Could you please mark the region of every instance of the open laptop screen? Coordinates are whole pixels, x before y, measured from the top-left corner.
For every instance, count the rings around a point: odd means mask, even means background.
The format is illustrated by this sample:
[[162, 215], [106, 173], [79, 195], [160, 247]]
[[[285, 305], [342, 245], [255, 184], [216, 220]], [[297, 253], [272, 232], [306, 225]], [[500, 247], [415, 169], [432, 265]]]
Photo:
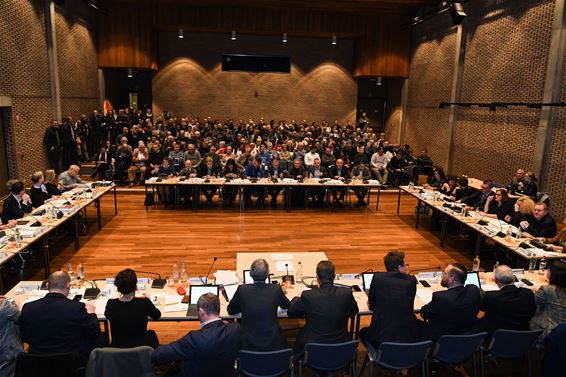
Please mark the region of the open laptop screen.
[[481, 286], [478, 272], [469, 272], [467, 275], [467, 277], [464, 285], [466, 286], [469, 285], [474, 285], [478, 287], [479, 288], [481, 288]]
[[190, 304], [192, 305], [196, 305], [198, 300], [199, 299], [201, 295], [208, 293], [212, 293], [218, 296], [219, 292], [219, 286], [217, 285], [192, 285], [191, 284], [189, 294], [190, 292]]
[[374, 274], [373, 272], [364, 272], [366, 273], [362, 273], [362, 279], [363, 289], [365, 290], [369, 290], [371, 285], [371, 284]]
[[[250, 270], [243, 270], [244, 285], [245, 284], [253, 284], [254, 282], [254, 281], [250, 274]], [[265, 281], [266, 284], [270, 284], [270, 280], [269, 276], [268, 276]]]

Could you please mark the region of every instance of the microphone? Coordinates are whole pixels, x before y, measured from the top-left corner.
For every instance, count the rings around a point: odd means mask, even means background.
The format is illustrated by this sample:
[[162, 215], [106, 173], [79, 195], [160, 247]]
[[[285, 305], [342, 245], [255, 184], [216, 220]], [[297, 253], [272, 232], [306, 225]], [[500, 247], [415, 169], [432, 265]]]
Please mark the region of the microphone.
[[89, 288], [85, 289], [85, 292], [83, 296], [84, 298], [89, 300], [94, 299], [96, 299], [100, 293], [100, 289], [97, 286], [95, 281], [92, 281], [84, 280], [82, 281], [88, 282], [91, 286], [91, 288]]
[[147, 274], [154, 275], [158, 276], [158, 279], [153, 279], [152, 282], [151, 288], [163, 289], [166, 284], [166, 279], [162, 279], [160, 274], [155, 272], [141, 271], [134, 271], [137, 273], [142, 273]]
[[294, 276], [289, 274], [288, 263], [285, 263], [286, 271], [286, 275], [282, 276], [282, 281], [285, 282], [289, 282], [292, 284], [294, 284]]
[[[215, 256], [206, 276], [204, 278], [204, 284], [208, 284], [208, 277], [210, 273], [211, 272], [214, 265], [218, 258]], [[202, 282], [202, 279], [201, 280]]]
[[357, 275], [356, 274], [356, 278], [357, 278], [361, 277], [364, 273], [373, 272], [373, 269], [372, 268], [368, 268], [370, 269], [365, 269], [367, 270], [363, 271]]
[[62, 218], [64, 214], [63, 213], [58, 206], [56, 206], [50, 202], [48, 201], [44, 202], [48, 204], [57, 210], [56, 215], [58, 220]]
[[415, 269], [409, 271], [408, 274], [412, 274], [414, 272], [420, 272], [434, 270], [440, 270], [443, 268], [440, 266], [436, 266], [438, 267], [429, 267], [425, 268]]

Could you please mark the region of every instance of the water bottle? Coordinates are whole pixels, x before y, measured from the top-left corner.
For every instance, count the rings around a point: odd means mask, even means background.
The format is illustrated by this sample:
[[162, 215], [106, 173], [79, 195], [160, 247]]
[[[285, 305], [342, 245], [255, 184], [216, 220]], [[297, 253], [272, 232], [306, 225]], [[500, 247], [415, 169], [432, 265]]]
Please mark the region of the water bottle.
[[179, 271], [178, 266], [175, 262], [172, 267], [172, 272], [171, 277], [174, 281], [178, 281], [179, 277]]
[[17, 248], [18, 246], [18, 249], [21, 245], [21, 243], [22, 237], [18, 228], [14, 228], [14, 240]]
[[73, 265], [69, 262], [66, 267], [67, 267], [67, 272], [69, 276], [71, 285], [75, 283], [75, 277], [74, 272], [72, 266]]
[[540, 274], [544, 274], [547, 266], [547, 259], [544, 257], [540, 260], [539, 265], [539, 272]]
[[493, 270], [495, 271], [500, 265], [499, 261], [497, 260], [494, 265]]
[[472, 269], [473, 272], [479, 272], [480, 266], [481, 261], [480, 260], [479, 253], [478, 256], [477, 254], [473, 260], [473, 264]]
[[411, 180], [409, 183], [408, 187], [410, 191], [414, 190], [414, 182]]
[[297, 267], [296, 275], [296, 279], [297, 283], [302, 283], [303, 279], [302, 280], [303, 272], [303, 267], [301, 262], [299, 260]]
[[83, 265], [79, 262], [77, 269], [77, 279], [80, 280], [84, 280], [85, 274], [85, 270]]
[[531, 255], [529, 261], [529, 268], [527, 268], [531, 271], [535, 270], [536, 266], [536, 257], [533, 255]]

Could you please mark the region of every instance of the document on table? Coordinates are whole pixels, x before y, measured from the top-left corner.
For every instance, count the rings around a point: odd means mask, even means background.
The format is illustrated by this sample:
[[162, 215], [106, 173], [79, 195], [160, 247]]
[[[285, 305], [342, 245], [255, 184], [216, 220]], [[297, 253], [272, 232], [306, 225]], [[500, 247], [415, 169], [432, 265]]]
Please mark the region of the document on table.
[[287, 271], [292, 272], [294, 271], [293, 265], [292, 261], [284, 260], [280, 261], [277, 261], [276, 264], [276, 271], [279, 272], [284, 272], [286, 273]]
[[162, 311], [166, 313], [173, 312], [186, 312], [188, 308], [188, 304], [178, 303], [179, 304], [167, 305], [166, 305], [162, 307]]
[[417, 289], [417, 290], [416, 294], [419, 298], [425, 305], [431, 302], [432, 300], [433, 293], [432, 290], [428, 289]]
[[272, 261], [282, 261], [291, 260], [293, 259], [293, 255], [290, 253], [272, 253], [271, 256]]
[[238, 285], [225, 285], [224, 288], [228, 298], [228, 301], [232, 300], [233, 297], [238, 287]]
[[215, 277], [215, 281], [216, 285], [225, 285], [223, 286], [229, 285], [238, 284], [239, 280], [235, 272], [231, 270], [219, 270], [213, 274]]
[[99, 297], [96, 301], [95, 313], [98, 315], [104, 315], [105, 310], [109, 297]]

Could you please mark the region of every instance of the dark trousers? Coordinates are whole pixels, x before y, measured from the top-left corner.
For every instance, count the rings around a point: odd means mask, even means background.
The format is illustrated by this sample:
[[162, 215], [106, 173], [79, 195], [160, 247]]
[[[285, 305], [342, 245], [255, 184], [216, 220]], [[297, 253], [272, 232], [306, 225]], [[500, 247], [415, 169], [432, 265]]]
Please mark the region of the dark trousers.
[[252, 196], [257, 196], [257, 198], [258, 204], [262, 204], [264, 203], [265, 195], [265, 190], [262, 188], [247, 188], [247, 186], [244, 190], [244, 193], [246, 204], [251, 204], [251, 200]]
[[354, 187], [353, 190], [358, 199], [358, 203], [361, 204], [365, 204], [365, 196], [367, 195], [368, 189], [364, 188]]
[[277, 198], [282, 189], [281, 187], [270, 187], [272, 188], [268, 188], [267, 192], [270, 197], [271, 195], [271, 204], [273, 205], [277, 203]]

